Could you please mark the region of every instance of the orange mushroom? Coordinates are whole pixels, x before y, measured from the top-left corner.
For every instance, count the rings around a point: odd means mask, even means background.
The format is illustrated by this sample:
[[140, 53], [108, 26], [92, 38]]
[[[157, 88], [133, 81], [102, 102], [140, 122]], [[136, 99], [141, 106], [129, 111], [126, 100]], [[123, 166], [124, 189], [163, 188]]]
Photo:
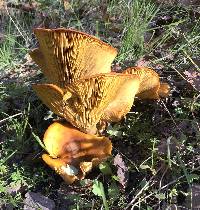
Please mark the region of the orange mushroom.
[[60, 87], [64, 87], [69, 84], [79, 79], [101, 73], [107, 73], [111, 72], [111, 64], [117, 54], [117, 50], [111, 46], [95, 37], [85, 33], [69, 29], [47, 29], [37, 28], [33, 31], [37, 37], [39, 41], [39, 48], [31, 51], [30, 55], [32, 58], [39, 66], [50, 83], [56, 84]]
[[[158, 74], [154, 71], [145, 67], [132, 67], [125, 70], [121, 74], [117, 73], [111, 73], [111, 64], [117, 53], [116, 49], [93, 36], [82, 32], [68, 29], [47, 29], [37, 28], [34, 31], [39, 41], [39, 48], [30, 52], [30, 55], [41, 68], [44, 74], [52, 84], [39, 84], [33, 86], [41, 100], [56, 114], [64, 118], [82, 131], [88, 133], [96, 133], [96, 124], [101, 121], [110, 122], [118, 122], [130, 110], [134, 100], [135, 95], [142, 99], [148, 98], [151, 99], [157, 99], [161, 97], [166, 97], [169, 93], [169, 85], [166, 83], [160, 83]], [[128, 74], [125, 78], [124, 74]]]
[[43, 154], [42, 159], [65, 180], [66, 183], [70, 184], [77, 180], [83, 179], [88, 172], [95, 166], [106, 159], [111, 155], [112, 145], [109, 139], [105, 137], [98, 137], [94, 135], [85, 134], [81, 132], [66, 122], [55, 122], [49, 126], [44, 135], [44, 139], [43, 139], [46, 149], [49, 154]]
[[166, 83], [160, 83], [160, 79], [158, 74], [153, 70], [149, 68], [145, 67], [130, 67], [122, 72], [122, 73], [127, 74], [138, 75], [140, 82], [139, 88], [137, 93], [136, 96], [141, 99], [158, 99], [161, 97], [166, 97], [169, 95], [170, 89], [169, 85]]
[[129, 75], [117, 73], [109, 73], [107, 74], [101, 74], [79, 80], [72, 83], [62, 89], [56, 85], [48, 84], [37, 84], [33, 85], [33, 88], [43, 102], [45, 104], [55, 113], [63, 117], [74, 126], [78, 128], [82, 131], [86, 133], [96, 133], [96, 126], [100, 119], [108, 121], [117, 121], [129, 111], [133, 103], [134, 97], [130, 97], [131, 93], [133, 95], [137, 92], [139, 84], [139, 80], [137, 75]]
[[43, 141], [48, 154], [43, 154], [42, 159], [68, 183], [70, 184], [77, 180], [83, 179], [92, 168], [111, 155], [112, 145], [109, 139], [105, 137], [98, 137], [94, 135], [97, 131], [97, 124], [102, 125], [107, 122], [117, 122], [128, 113], [133, 104], [135, 96], [144, 99], [155, 99], [168, 96], [169, 92], [169, 85], [166, 83], [160, 83], [159, 75], [154, 71], [145, 67], [132, 67], [125, 70], [121, 73], [115, 73], [111, 72], [111, 64], [117, 54], [117, 50], [111, 46], [91, 35], [78, 31], [66, 29], [35, 29], [34, 32], [39, 41], [39, 48], [35, 49], [30, 52], [31, 57], [39, 66], [50, 84], [34, 84], [33, 88], [44, 104], [52, 111], [69, 122], [54, 122], [45, 132]]

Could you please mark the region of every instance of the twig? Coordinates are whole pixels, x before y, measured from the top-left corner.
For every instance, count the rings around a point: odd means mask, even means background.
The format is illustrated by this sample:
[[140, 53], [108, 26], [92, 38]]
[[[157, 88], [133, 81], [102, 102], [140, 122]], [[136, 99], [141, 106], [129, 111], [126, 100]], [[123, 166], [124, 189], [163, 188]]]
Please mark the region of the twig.
[[[185, 175], [183, 175], [177, 178], [177, 179], [172, 181], [165, 185], [160, 188], [159, 190], [162, 190], [166, 188], [175, 183], [181, 179], [185, 177]], [[133, 205], [132, 208], [132, 210], [134, 206], [136, 206], [141, 202], [145, 200], [155, 194], [157, 193], [155, 192], [154, 192], [150, 194], [145, 197], [142, 198]], [[199, 171], [200, 167], [200, 166], [196, 168], [191, 171], [192, 172]], [[132, 204], [129, 203], [126, 208], [126, 210], [129, 205], [129, 207], [134, 203], [131, 201]]]
[[15, 117], [18, 116], [22, 115], [24, 113], [20, 112], [22, 113], [18, 113], [14, 115], [8, 117], [1, 120], [0, 121], [0, 125], [1, 125], [6, 122], [6, 121]]
[[[142, 198], [133, 205], [131, 209], [132, 209], [140, 203], [150, 197], [156, 194], [156, 192], [152, 192], [154, 193], [151, 193], [145, 197]], [[185, 177], [185, 175], [183, 175], [181, 176], [175, 180], [174, 180], [171, 182], [165, 185], [158, 190], [162, 190], [175, 183], [180, 179]], [[130, 204], [129, 206], [130, 202], [128, 205], [130, 208]]]
[[[154, 183], [153, 184], [153, 179], [158, 172], [160, 171], [161, 167], [160, 167], [154, 176], [152, 176], [148, 182], [143, 186], [145, 187], [141, 187], [143, 188], [138, 192], [136, 196], [134, 197], [133, 198], [130, 203], [126, 206], [125, 210], [129, 209], [130, 206], [136, 201], [139, 196], [140, 195], [144, 192], [142, 191], [145, 191], [148, 187], [153, 185]], [[135, 205], [133, 206], [132, 206], [131, 210], [132, 210]]]
[[186, 81], [198, 92], [200, 91], [192, 84], [191, 83], [191, 82], [182, 75], [176, 68], [172, 66], [171, 68], [174, 70]]
[[[140, 194], [141, 195], [143, 192], [144, 191], [150, 186], [154, 184], [155, 183], [151, 183], [152, 179], [153, 181], [153, 175], [150, 180], [143, 186], [145, 187], [141, 187], [143, 188], [138, 192], [136, 196], [134, 197], [133, 198], [130, 203], [126, 206], [125, 210], [129, 209], [130, 206], [136, 201]], [[131, 209], [133, 209], [132, 207]]]

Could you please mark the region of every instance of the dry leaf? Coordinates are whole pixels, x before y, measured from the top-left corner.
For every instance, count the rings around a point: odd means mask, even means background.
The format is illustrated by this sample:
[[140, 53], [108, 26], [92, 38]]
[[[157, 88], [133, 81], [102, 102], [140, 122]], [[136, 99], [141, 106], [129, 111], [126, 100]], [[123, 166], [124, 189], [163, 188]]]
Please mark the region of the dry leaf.
[[200, 91], [200, 73], [199, 71], [195, 71], [190, 69], [190, 70], [182, 72], [187, 76], [188, 83], [189, 82], [196, 90]]
[[24, 201], [25, 205], [24, 203], [24, 210], [34, 210], [38, 209], [47, 210], [51, 210], [55, 209], [55, 205], [54, 201], [46, 197], [39, 193], [29, 192], [28, 191], [25, 195], [26, 199]]
[[117, 175], [119, 179], [120, 184], [125, 188], [127, 184], [128, 180], [129, 172], [128, 173], [128, 168], [125, 164], [123, 160], [121, 155], [119, 154], [117, 154], [114, 158], [114, 164], [117, 168]]
[[127, 184], [128, 180], [129, 173], [128, 171], [128, 167], [126, 166], [124, 161], [123, 160], [121, 155], [119, 154], [117, 154], [114, 158], [114, 164], [117, 168], [117, 175], [119, 179], [120, 184], [125, 188]]

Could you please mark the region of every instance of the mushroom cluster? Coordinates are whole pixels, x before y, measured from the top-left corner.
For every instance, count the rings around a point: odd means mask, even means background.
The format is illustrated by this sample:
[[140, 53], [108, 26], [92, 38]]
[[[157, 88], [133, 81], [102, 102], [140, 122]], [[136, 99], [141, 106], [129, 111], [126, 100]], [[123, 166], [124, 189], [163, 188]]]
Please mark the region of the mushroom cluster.
[[43, 154], [42, 158], [49, 166], [62, 176], [67, 183], [71, 183], [76, 180], [84, 178], [85, 174], [89, 171], [96, 165], [111, 155], [112, 145], [108, 138], [97, 136], [98, 129], [109, 122], [118, 122], [129, 112], [133, 104], [135, 96], [141, 99], [157, 99], [168, 96], [169, 92], [169, 85], [166, 83], [160, 83], [159, 75], [151, 69], [144, 67], [131, 67], [124, 70], [120, 73], [112, 72], [111, 65], [117, 54], [117, 50], [111, 46], [95, 37], [85, 33], [69, 29], [46, 29], [36, 28], [34, 32], [39, 42], [39, 47], [31, 51], [30, 55], [35, 62], [41, 69], [47, 80], [46, 84], [34, 84], [33, 88], [44, 104], [53, 112], [65, 120], [64, 121], [54, 122], [45, 132], [43, 140], [48, 154]]

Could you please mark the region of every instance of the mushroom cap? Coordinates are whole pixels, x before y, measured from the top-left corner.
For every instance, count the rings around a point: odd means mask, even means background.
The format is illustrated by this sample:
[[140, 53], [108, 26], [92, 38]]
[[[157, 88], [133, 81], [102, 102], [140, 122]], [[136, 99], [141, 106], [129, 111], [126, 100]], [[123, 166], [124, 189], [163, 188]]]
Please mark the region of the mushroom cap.
[[[59, 157], [63, 157], [67, 154], [69, 153], [70, 155], [66, 155], [70, 159], [71, 154], [74, 159], [75, 157], [77, 158], [82, 156], [91, 155], [96, 155], [98, 154], [100, 156], [106, 154], [110, 154], [111, 152], [111, 143], [108, 148], [104, 145], [108, 145], [110, 141], [105, 137], [98, 137], [95, 135], [87, 134], [82, 132], [78, 130], [67, 122], [55, 122], [49, 126], [44, 135], [43, 141], [46, 148], [51, 157], [55, 158]], [[75, 154], [78, 150], [79, 154]]]
[[161, 84], [160, 81], [159, 75], [153, 70], [149, 68], [145, 67], [130, 67], [122, 72], [122, 73], [127, 74], [138, 75], [140, 82], [139, 88], [137, 93], [136, 96], [141, 99], [158, 99], [161, 97], [167, 97], [169, 94], [170, 88], [168, 84], [167, 83]]
[[101, 73], [107, 73], [111, 72], [111, 64], [117, 54], [117, 50], [111, 46], [95, 37], [85, 33], [74, 30], [66, 29], [50, 29], [36, 28], [34, 32], [39, 41], [39, 49], [36, 49], [30, 52], [30, 55], [34, 61], [38, 64], [49, 81], [49, 82], [57, 85], [60, 87], [64, 87], [69, 84], [78, 79], [85, 77], [90, 76]]
[[43, 161], [53, 170], [55, 170], [56, 173], [60, 175], [67, 184], [71, 184], [78, 179], [78, 177], [70, 171], [69, 167], [70, 167], [65, 161], [64, 159], [57, 158], [55, 159], [50, 156], [47, 154], [43, 154], [42, 157]]
[[[48, 62], [49, 61], [45, 60], [45, 57], [42, 52], [39, 48], [36, 48], [29, 51], [29, 54], [33, 61], [38, 65], [45, 76], [50, 80], [52, 79], [52, 83], [54, 81], [58, 81], [59, 78], [58, 75], [54, 74], [55, 75], [51, 75], [51, 72], [49, 72]], [[56, 82], [55, 83], [56, 85]]]
[[44, 154], [42, 157], [45, 162], [53, 169], [59, 174], [60, 174], [67, 183], [71, 183], [77, 179], [82, 179], [88, 171], [111, 155], [112, 147], [111, 141], [105, 137], [98, 137], [94, 135], [85, 134], [81, 132], [66, 122], [55, 122], [49, 126], [44, 135], [43, 141], [47, 151], [50, 154]]
[[[120, 88], [126, 86], [125, 84], [129, 83], [130, 80], [133, 81], [137, 80], [135, 75], [130, 75], [115, 73], [109, 73], [107, 74], [101, 74], [79, 80], [70, 84], [63, 89], [51, 84], [37, 84], [33, 86], [34, 90], [35, 90], [42, 101], [53, 111], [63, 117], [69, 122], [73, 125], [78, 128], [82, 131], [88, 133], [96, 133], [96, 124], [99, 122], [102, 115], [109, 104], [116, 100], [117, 96], [120, 92], [122, 98], [122, 91], [119, 91]], [[119, 103], [120, 99], [119, 98], [117, 103]], [[128, 98], [127, 95], [124, 99]], [[130, 100], [133, 101], [133, 99]]]
[[135, 74], [132, 78], [122, 84], [116, 91], [116, 94], [114, 98], [105, 109], [101, 118], [102, 121], [111, 122], [117, 122], [121, 120], [130, 110], [133, 105], [134, 101], [134, 97], [135, 95], [138, 91], [140, 83], [139, 77], [136, 75]]

